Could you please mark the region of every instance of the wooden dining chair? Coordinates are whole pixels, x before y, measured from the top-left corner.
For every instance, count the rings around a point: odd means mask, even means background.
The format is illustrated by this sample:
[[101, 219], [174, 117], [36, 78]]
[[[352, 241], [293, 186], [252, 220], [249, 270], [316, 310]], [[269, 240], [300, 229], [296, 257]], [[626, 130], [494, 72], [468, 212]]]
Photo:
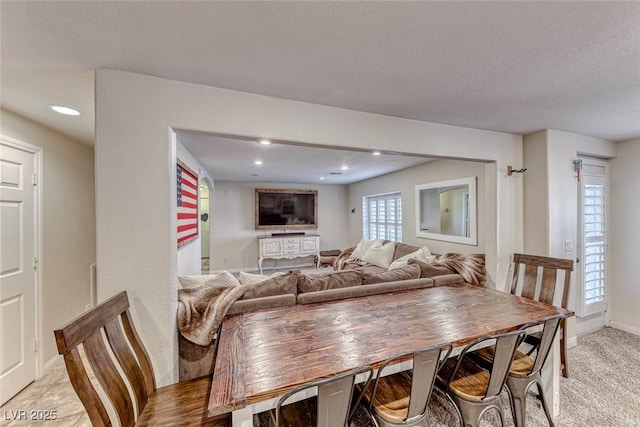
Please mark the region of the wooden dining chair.
[[111, 426], [116, 421], [110, 419], [109, 413], [85, 367], [85, 359], [104, 393], [110, 401], [110, 406], [121, 427], [142, 426], [204, 426], [229, 427], [230, 416], [208, 418], [207, 407], [211, 380], [210, 376], [177, 383], [165, 387], [157, 388], [150, 359], [144, 346], [139, 338], [129, 315], [129, 300], [125, 290], [97, 306], [54, 332], [59, 354], [63, 355], [68, 374], [73, 387], [86, 410], [93, 426]]
[[[452, 399], [465, 427], [472, 427], [479, 426], [481, 417], [490, 409], [496, 409], [500, 417], [501, 422], [504, 426], [504, 414], [501, 402], [500, 394], [504, 387], [512, 360], [516, 350], [526, 335], [526, 331], [515, 331], [506, 333], [483, 337], [474, 340], [463, 349], [459, 356], [451, 358], [444, 363], [439, 373], [436, 381], [439, 387], [443, 388]], [[484, 346], [491, 346], [494, 355], [491, 366], [486, 369], [473, 361], [470, 356], [472, 352]]]
[[[529, 389], [533, 384], [537, 385], [538, 392], [537, 396], [541, 402], [550, 427], [555, 425], [547, 404], [541, 379], [541, 371], [546, 361], [553, 344], [562, 316], [557, 316], [544, 320], [539, 320], [529, 323], [522, 327], [522, 331], [544, 325], [540, 334], [541, 338], [535, 349], [535, 357], [529, 356], [534, 352], [517, 349], [510, 366], [506, 383], [511, 397], [511, 407], [516, 427], [524, 427], [526, 418], [526, 400]], [[494, 355], [493, 348], [487, 347], [470, 353], [473, 360], [482, 366], [489, 366], [493, 363]], [[524, 343], [521, 347], [525, 347]]]
[[[362, 397], [362, 392], [356, 393], [356, 398], [353, 400], [356, 377], [360, 374], [365, 374], [364, 388], [368, 387], [373, 375], [373, 369], [368, 366], [362, 366], [334, 376], [302, 384], [288, 392], [279, 399], [274, 410], [270, 411], [270, 425], [277, 427], [346, 427], [358, 406]], [[317, 388], [317, 395], [312, 397], [287, 404], [291, 400], [310, 391], [313, 388]]]
[[[516, 295], [554, 305], [557, 289], [562, 291], [559, 303], [561, 307], [567, 309], [570, 289], [571, 272], [573, 271], [573, 260], [515, 253], [513, 259], [510, 292]], [[562, 318], [560, 325], [561, 330], [560, 343], [560, 350], [562, 373], [564, 377], [569, 378], [569, 369], [567, 359], [567, 345], [568, 339], [567, 334], [566, 319]], [[527, 337], [528, 342], [535, 346], [539, 344], [540, 335], [534, 334]], [[559, 283], [558, 271], [563, 271], [563, 281]]]
[[[388, 359], [380, 366], [373, 388], [369, 387], [365, 392], [363, 398], [379, 427], [396, 427], [429, 426], [428, 413], [428, 406], [436, 376], [441, 366], [448, 358], [452, 350], [452, 345], [446, 344], [398, 354]], [[403, 371], [389, 375], [384, 375], [388, 368], [407, 360], [412, 360], [413, 367], [411, 372]]]

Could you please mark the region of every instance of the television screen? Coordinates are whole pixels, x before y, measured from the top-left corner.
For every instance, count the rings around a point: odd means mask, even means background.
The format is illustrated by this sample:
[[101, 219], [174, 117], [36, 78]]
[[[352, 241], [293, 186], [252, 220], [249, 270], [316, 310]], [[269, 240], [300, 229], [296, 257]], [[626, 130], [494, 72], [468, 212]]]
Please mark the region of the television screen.
[[317, 190], [290, 190], [268, 189], [255, 189], [255, 205], [256, 229], [313, 229], [317, 228]]

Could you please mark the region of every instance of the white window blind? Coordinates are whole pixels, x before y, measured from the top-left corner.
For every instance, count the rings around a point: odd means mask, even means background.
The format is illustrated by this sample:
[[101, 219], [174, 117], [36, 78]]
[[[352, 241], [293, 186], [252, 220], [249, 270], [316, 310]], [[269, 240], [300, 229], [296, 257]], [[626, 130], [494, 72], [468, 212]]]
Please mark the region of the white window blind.
[[599, 312], [603, 310], [606, 296], [606, 215], [605, 176], [584, 175], [582, 185], [582, 245], [582, 275], [583, 281], [582, 288], [581, 303], [578, 308], [579, 315], [585, 316]]
[[383, 194], [366, 196], [363, 197], [363, 238], [368, 239], [385, 239], [400, 242], [402, 241], [402, 217], [401, 192]]

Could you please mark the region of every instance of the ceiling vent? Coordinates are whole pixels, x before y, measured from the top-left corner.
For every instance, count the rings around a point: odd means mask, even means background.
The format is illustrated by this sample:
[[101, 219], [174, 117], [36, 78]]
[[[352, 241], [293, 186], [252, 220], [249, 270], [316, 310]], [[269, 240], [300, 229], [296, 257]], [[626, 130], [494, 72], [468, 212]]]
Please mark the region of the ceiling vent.
[[330, 172], [329, 175], [342, 175], [342, 172]]

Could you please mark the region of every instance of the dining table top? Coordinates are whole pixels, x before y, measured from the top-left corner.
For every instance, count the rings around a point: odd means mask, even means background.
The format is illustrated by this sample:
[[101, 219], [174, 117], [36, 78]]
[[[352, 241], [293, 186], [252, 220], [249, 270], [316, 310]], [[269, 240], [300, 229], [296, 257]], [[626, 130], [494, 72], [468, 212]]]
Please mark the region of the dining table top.
[[450, 342], [455, 347], [464, 345], [480, 337], [516, 330], [533, 321], [545, 319], [560, 315], [568, 317], [574, 313], [565, 309], [504, 292], [468, 284], [460, 284], [440, 287], [403, 291], [321, 303], [305, 304], [235, 315], [225, 318], [221, 328], [208, 409], [211, 416], [227, 413], [255, 403], [280, 396], [300, 384], [326, 377], [364, 365], [378, 367], [387, 359], [399, 353]]

